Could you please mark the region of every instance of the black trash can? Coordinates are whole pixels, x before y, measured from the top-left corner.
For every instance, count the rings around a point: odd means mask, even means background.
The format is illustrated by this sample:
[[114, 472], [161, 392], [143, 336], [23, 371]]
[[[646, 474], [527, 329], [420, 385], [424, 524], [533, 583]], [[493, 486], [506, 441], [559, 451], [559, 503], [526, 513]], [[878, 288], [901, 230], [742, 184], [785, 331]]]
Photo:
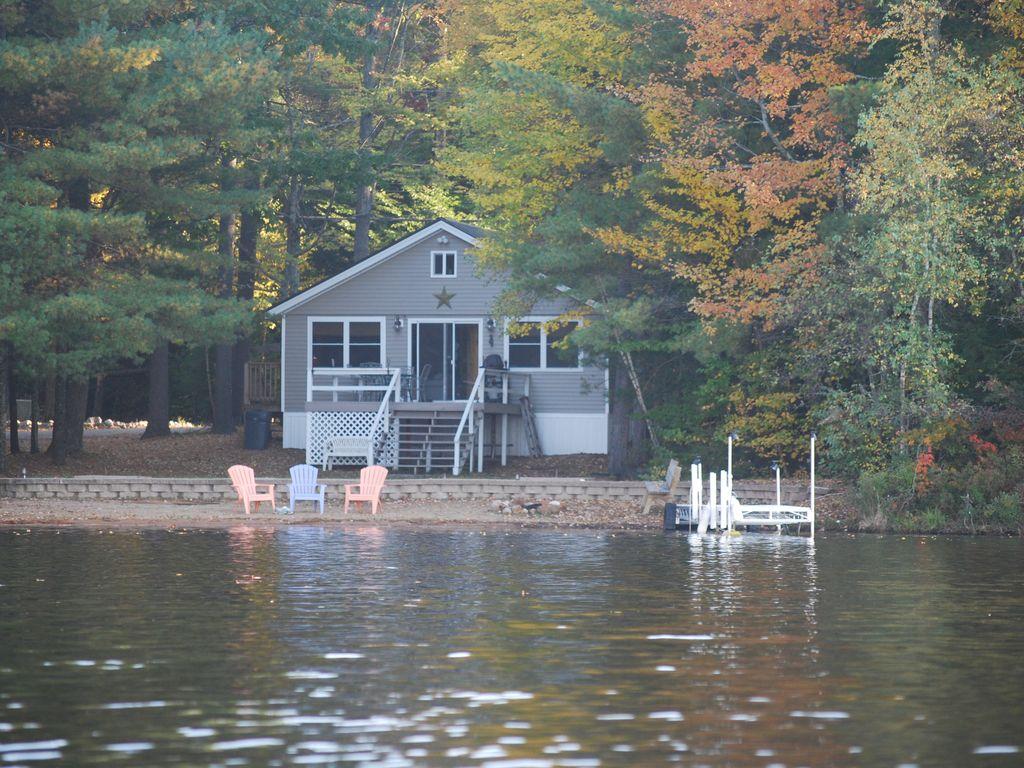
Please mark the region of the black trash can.
[[270, 412], [261, 410], [250, 410], [245, 413], [244, 434], [244, 448], [250, 450], [265, 450], [269, 444], [270, 428]]

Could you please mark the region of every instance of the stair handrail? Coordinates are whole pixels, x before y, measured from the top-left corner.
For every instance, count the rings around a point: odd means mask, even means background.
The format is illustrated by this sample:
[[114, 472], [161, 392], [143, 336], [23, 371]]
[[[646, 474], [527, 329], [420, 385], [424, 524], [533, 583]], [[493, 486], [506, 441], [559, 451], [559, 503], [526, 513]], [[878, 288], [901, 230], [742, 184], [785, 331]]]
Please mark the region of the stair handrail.
[[483, 403], [483, 385], [488, 369], [481, 368], [469, 395], [453, 441], [454, 450], [453, 467], [453, 474], [458, 475], [461, 470], [461, 442], [468, 422], [470, 435], [475, 434], [476, 422], [471, 417], [477, 401]]
[[382, 399], [370, 428], [369, 437], [375, 439], [378, 431], [383, 427], [383, 433], [386, 434], [390, 431], [390, 423], [384, 419], [390, 407], [390, 399], [394, 395], [400, 380], [400, 369], [396, 369], [393, 373], [388, 386], [384, 391]]

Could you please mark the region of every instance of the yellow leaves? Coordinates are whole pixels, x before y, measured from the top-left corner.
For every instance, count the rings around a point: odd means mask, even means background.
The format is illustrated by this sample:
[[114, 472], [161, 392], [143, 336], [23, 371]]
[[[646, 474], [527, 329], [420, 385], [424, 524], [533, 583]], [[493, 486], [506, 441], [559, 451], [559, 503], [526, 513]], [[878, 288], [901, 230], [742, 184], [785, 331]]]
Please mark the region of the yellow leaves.
[[161, 51], [156, 45], [136, 43], [121, 47], [112, 46], [109, 38], [96, 34], [88, 37], [72, 50], [69, 63], [74, 62], [75, 65], [84, 69], [95, 69], [103, 67], [114, 73], [123, 73], [147, 68], [159, 59]]

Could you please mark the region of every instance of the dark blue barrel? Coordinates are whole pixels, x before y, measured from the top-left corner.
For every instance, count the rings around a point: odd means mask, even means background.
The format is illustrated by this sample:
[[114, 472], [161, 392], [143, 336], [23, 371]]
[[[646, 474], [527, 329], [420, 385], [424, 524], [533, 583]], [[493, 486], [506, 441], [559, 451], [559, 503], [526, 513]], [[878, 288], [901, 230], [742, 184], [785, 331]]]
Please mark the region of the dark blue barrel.
[[262, 410], [250, 410], [245, 413], [244, 434], [244, 447], [248, 450], [261, 450], [266, 449], [269, 443], [270, 429], [270, 412]]

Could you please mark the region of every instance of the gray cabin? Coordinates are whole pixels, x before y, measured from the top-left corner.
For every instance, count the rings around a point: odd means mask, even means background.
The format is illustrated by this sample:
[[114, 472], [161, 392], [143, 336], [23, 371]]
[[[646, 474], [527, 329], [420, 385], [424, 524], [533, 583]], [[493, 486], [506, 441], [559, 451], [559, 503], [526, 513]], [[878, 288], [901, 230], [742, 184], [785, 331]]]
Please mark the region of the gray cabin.
[[481, 471], [487, 461], [505, 461], [508, 456], [607, 452], [607, 370], [589, 364], [563, 341], [572, 324], [545, 325], [573, 306], [570, 299], [535, 306], [530, 316], [515, 318], [515, 335], [509, 335], [507, 319], [495, 316], [493, 307], [504, 286], [500, 279], [479, 275], [473, 253], [482, 230], [442, 218], [346, 270], [271, 308], [270, 314], [281, 318], [281, 402], [285, 448], [305, 448], [308, 463], [321, 465], [377, 463], [404, 471]]

